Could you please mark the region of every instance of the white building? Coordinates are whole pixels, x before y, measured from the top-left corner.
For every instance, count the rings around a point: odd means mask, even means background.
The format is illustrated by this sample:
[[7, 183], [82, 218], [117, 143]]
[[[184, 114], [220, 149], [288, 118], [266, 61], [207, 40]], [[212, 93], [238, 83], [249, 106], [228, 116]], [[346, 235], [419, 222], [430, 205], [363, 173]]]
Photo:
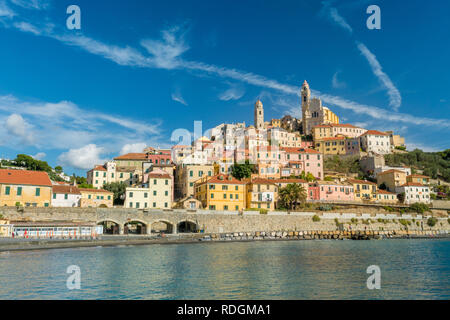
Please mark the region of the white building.
[[369, 130], [360, 136], [360, 142], [361, 148], [365, 151], [369, 153], [380, 154], [388, 154], [392, 152], [391, 150], [390, 137], [389, 135], [383, 132], [378, 131], [374, 130]]
[[409, 205], [416, 202], [428, 204], [430, 203], [430, 191], [429, 187], [418, 183], [409, 182], [401, 186], [395, 188], [396, 193], [405, 193], [405, 198], [404, 203]]
[[64, 185], [53, 185], [52, 189], [52, 193], [51, 206], [54, 207], [80, 207], [81, 193], [78, 188], [74, 186]]

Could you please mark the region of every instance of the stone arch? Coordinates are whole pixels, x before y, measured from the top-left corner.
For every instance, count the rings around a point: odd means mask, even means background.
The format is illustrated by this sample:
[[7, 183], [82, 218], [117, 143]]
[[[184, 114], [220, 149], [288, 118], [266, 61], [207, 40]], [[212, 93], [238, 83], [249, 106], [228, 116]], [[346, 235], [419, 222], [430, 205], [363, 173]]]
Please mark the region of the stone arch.
[[149, 234], [151, 230], [151, 226], [148, 222], [144, 221], [144, 220], [131, 218], [124, 223], [124, 234]]
[[123, 231], [123, 225], [116, 220], [112, 219], [103, 219], [96, 222], [96, 225], [103, 225], [103, 233], [106, 234], [121, 234]]
[[[171, 234], [176, 233], [176, 225], [174, 225], [174, 223], [166, 219], [158, 219], [153, 221], [149, 224], [152, 234], [153, 232], [158, 233], [162, 233]], [[165, 230], [161, 229], [163, 223], [164, 225], [165, 224], [166, 228]]]
[[179, 221], [178, 222], [176, 226], [177, 228], [177, 233], [196, 233], [199, 231], [199, 227], [197, 222], [190, 219], [183, 219]]

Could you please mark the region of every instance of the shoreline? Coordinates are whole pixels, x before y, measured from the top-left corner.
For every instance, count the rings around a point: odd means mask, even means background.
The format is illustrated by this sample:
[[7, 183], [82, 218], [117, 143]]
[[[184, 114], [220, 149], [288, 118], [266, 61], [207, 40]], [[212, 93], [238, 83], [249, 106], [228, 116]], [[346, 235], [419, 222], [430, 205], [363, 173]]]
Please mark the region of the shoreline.
[[17, 241], [10, 241], [7, 243], [0, 242], [0, 253], [43, 250], [60, 249], [90, 248], [95, 247], [108, 247], [131, 246], [152, 245], [156, 244], [163, 245], [186, 244], [223, 243], [250, 242], [283, 241], [333, 240], [384, 240], [407, 239], [414, 240], [425, 239], [429, 240], [444, 239], [450, 239], [450, 234], [436, 234], [434, 235], [395, 235], [376, 237], [358, 237], [351, 238], [316, 237], [316, 235], [302, 237], [298, 236], [288, 236], [282, 237], [273, 236], [261, 237], [254, 239], [245, 238], [221, 237], [212, 238], [211, 235], [179, 237], [151, 238], [126, 238], [94, 239], [82, 239], [78, 240], [70, 239], [66, 240], [60, 239], [51, 240], [45, 239], [36, 239]]

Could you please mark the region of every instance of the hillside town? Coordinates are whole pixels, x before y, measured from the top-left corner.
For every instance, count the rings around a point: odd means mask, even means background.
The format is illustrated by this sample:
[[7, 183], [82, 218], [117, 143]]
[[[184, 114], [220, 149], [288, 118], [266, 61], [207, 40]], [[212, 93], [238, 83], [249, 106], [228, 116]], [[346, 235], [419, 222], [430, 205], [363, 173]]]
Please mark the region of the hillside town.
[[[290, 116], [265, 121], [263, 102], [259, 100], [254, 104], [254, 124], [247, 126], [243, 123], [223, 123], [210, 130], [210, 136], [203, 136], [194, 140], [191, 145], [175, 145], [170, 149], [160, 149], [148, 147], [140, 153], [123, 154], [103, 164], [98, 164], [87, 172], [87, 185], [81, 186], [66, 177], [60, 181], [52, 181], [46, 172], [6, 168], [0, 169], [0, 206], [35, 207], [110, 207], [122, 205], [126, 208], [145, 209], [165, 209], [178, 208], [239, 211], [248, 209], [265, 211], [295, 209], [298, 203], [356, 203], [388, 205], [422, 203], [428, 205], [431, 201], [430, 177], [412, 172], [410, 167], [385, 165], [384, 155], [406, 152], [405, 139], [391, 131], [383, 132], [340, 122], [339, 117], [322, 103], [319, 98], [313, 97], [308, 84], [305, 80], [300, 91], [302, 119], [296, 119]], [[364, 176], [360, 177], [354, 173], [341, 173], [328, 170], [324, 167], [324, 162], [331, 157], [337, 158], [358, 157]], [[123, 185], [123, 193], [115, 196], [114, 192], [105, 190], [104, 186], [114, 183]]]

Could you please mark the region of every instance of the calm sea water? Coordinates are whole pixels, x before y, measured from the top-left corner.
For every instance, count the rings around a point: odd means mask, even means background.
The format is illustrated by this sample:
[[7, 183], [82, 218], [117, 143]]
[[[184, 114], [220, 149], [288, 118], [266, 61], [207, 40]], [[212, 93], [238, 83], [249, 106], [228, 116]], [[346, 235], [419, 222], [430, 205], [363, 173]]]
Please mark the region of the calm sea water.
[[[47, 250], [43, 251], [0, 253], [0, 299], [450, 299], [450, 240], [380, 240], [376, 241], [307, 241], [183, 244]], [[81, 290], [69, 291], [66, 286], [66, 268], [71, 265], [78, 265], [81, 269]], [[368, 275], [365, 271], [369, 265], [378, 265], [381, 269], [381, 290], [369, 290], [366, 286]]]

